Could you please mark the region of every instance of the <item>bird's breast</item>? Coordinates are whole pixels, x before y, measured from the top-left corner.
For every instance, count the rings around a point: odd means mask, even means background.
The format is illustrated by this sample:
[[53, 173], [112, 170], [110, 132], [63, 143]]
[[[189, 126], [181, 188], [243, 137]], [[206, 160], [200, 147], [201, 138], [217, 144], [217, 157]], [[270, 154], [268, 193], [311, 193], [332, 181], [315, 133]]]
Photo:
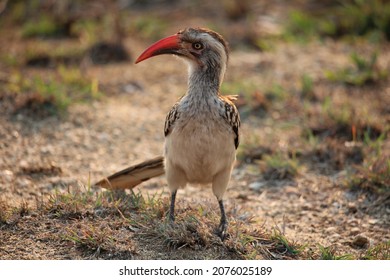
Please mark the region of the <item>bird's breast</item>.
[[175, 124], [171, 134], [167, 136], [165, 143], [165, 156], [173, 165], [182, 169], [186, 174], [188, 181], [194, 183], [209, 183], [217, 173], [226, 168], [230, 168], [235, 159], [234, 135], [231, 129], [216, 110], [214, 113], [206, 112], [195, 114], [182, 114]]

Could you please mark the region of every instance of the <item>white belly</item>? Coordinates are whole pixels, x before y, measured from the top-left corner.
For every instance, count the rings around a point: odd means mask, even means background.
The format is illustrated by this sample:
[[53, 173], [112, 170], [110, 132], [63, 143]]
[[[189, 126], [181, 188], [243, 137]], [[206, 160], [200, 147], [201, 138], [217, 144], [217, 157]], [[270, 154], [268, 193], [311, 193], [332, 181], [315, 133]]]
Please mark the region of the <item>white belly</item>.
[[221, 117], [221, 120], [216, 119], [212, 120], [208, 119], [191, 120], [185, 123], [179, 122], [172, 131], [166, 138], [165, 145], [165, 150], [166, 166], [169, 168], [178, 168], [185, 173], [186, 181], [190, 183], [199, 183], [204, 184], [212, 182], [215, 175], [224, 170], [231, 168], [235, 160], [235, 154], [234, 137], [233, 132]]

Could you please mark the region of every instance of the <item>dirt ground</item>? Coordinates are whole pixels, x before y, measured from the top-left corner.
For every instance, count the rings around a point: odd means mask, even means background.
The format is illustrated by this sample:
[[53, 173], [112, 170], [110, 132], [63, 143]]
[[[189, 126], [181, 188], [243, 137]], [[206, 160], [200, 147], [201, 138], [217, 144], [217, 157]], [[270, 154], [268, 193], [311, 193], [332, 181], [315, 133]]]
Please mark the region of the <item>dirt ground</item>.
[[[164, 252], [164, 246], [157, 241], [133, 238], [137, 231], [118, 230], [116, 251], [100, 255], [86, 255], [71, 242], [65, 242], [51, 237], [61, 234], [62, 224], [34, 209], [56, 192], [67, 192], [70, 187], [87, 184], [131, 165], [161, 154], [164, 139], [163, 128], [166, 112], [186, 90], [186, 65], [169, 56], [160, 56], [136, 65], [132, 61], [150, 42], [127, 36], [123, 42], [131, 57], [130, 61], [99, 66], [89, 64], [83, 72], [87, 77], [98, 80], [100, 89], [107, 96], [86, 104], [72, 104], [64, 115], [35, 116], [25, 111], [11, 112], [5, 99], [0, 99], [1, 116], [0, 121], [0, 200], [11, 206], [19, 207], [25, 203], [30, 210], [13, 222], [0, 222], [0, 259], [29, 259], [130, 258], [146, 259], [157, 258], [237, 258], [222, 251], [220, 242], [213, 253], [211, 244], [204, 249], [175, 249]], [[302, 139], [304, 129], [298, 105], [293, 103], [272, 106], [265, 114], [245, 111], [245, 107], [239, 107], [242, 115], [241, 152], [226, 197], [226, 205], [229, 215], [235, 219], [250, 219], [252, 228], [270, 231], [276, 228], [289, 240], [305, 246], [305, 250], [317, 251], [320, 246], [332, 248], [337, 255], [351, 255], [357, 259], [379, 244], [388, 244], [390, 237], [390, 197], [347, 188], [344, 183], [349, 175], [349, 164], [338, 168], [335, 157], [322, 161], [317, 159], [327, 154], [321, 148], [315, 149]], [[349, 45], [331, 40], [320, 42], [315, 41], [304, 44], [280, 42], [266, 52], [250, 49], [233, 48], [225, 81], [229, 84], [239, 81], [252, 82], [265, 88], [279, 83], [289, 89], [296, 88], [303, 74], [309, 73], [318, 87], [319, 96], [330, 95], [334, 103], [347, 97], [351, 105], [360, 108], [367, 103], [390, 103], [390, 85], [388, 81], [380, 87], [380, 95], [373, 92], [361, 97], [358, 90], [326, 83], [323, 69], [339, 69], [350, 64], [348, 57], [354, 50], [365, 54], [379, 48], [380, 66], [389, 69], [390, 63], [389, 46]], [[261, 163], [265, 154], [298, 152], [299, 166], [297, 175], [265, 178]], [[178, 192], [177, 206], [182, 216], [187, 214], [185, 209], [203, 207], [209, 211], [217, 211], [218, 205], [209, 187], [190, 186]], [[158, 194], [167, 205], [169, 196], [165, 180], [163, 176], [137, 186], [144, 196]], [[25, 75], [47, 75], [53, 69], [26, 67], [18, 70]], [[1, 47], [2, 54], [8, 49], [24, 49], [19, 38], [14, 38]], [[3, 85], [14, 70], [3, 66], [0, 70], [0, 79]], [[353, 142], [339, 139], [338, 146], [347, 149]], [[46, 41], [55, 48], [61, 43], [60, 38]], [[76, 221], [82, 227], [83, 222], [92, 219], [86, 214]], [[389, 140], [385, 138], [382, 150], [389, 152]], [[381, 115], [388, 125], [389, 113]], [[197, 18], [189, 20], [185, 24], [193, 24]], [[382, 113], [375, 112], [373, 118]], [[325, 151], [333, 147], [325, 146]], [[238, 92], [225, 92], [232, 95]], [[166, 35], [173, 33], [168, 29]]]

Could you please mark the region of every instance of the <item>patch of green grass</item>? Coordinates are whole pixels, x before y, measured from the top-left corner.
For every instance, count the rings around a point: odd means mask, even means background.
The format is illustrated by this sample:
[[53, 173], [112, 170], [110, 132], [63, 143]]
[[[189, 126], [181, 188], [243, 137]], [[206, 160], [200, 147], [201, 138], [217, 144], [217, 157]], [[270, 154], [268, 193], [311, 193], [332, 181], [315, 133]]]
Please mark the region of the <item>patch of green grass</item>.
[[388, 40], [390, 40], [390, 4], [388, 1], [380, 0], [343, 0], [335, 10], [336, 17], [333, 18], [335, 27], [334, 33], [338, 35], [346, 35], [348, 34], [361, 36], [364, 35], [369, 35], [373, 33], [379, 34]]
[[123, 33], [122, 26], [124, 26], [123, 19], [127, 17], [123, 15], [115, 10], [109, 9], [98, 17], [82, 17], [78, 20], [72, 23], [70, 30], [71, 35], [78, 37], [81, 44], [86, 48], [95, 44], [99, 42], [117, 42], [122, 39], [124, 35]]
[[366, 36], [369, 40], [379, 41], [385, 39], [390, 41], [390, 3], [382, 0], [341, 0], [335, 5], [331, 5], [319, 12], [295, 10], [290, 13], [285, 25], [285, 29], [283, 37], [289, 40], [302, 42], [306, 42], [312, 39], [326, 37], [332, 37], [336, 38], [348, 36]]
[[[93, 100], [102, 97], [102, 93], [99, 91], [99, 87], [98, 80], [94, 79], [86, 79], [79, 68], [68, 67], [60, 66], [58, 69], [58, 74], [60, 81], [68, 87], [68, 95], [73, 99], [77, 101], [86, 101], [89, 99]], [[71, 96], [70, 91], [76, 91]]]
[[85, 45], [90, 45], [98, 41], [100, 38], [99, 34], [103, 34], [101, 32], [105, 33], [105, 31], [102, 27], [96, 20], [87, 19], [83, 19], [74, 23], [72, 27], [72, 33], [77, 35], [80, 39], [81, 42]]
[[388, 241], [376, 245], [373, 247], [368, 249], [365, 253], [365, 254], [360, 257], [360, 259], [369, 260], [390, 260], [390, 241]]
[[9, 53], [4, 53], [0, 55], [0, 60], [5, 66], [12, 67], [18, 66], [22, 64], [22, 62], [19, 56]]
[[265, 155], [263, 161], [260, 162], [260, 168], [265, 179], [268, 180], [275, 180], [292, 179], [298, 174], [300, 165], [296, 157], [289, 157], [281, 153], [276, 153], [269, 155]]
[[[162, 218], [167, 210], [167, 205], [163, 199], [161, 199], [161, 194], [157, 194], [153, 196], [144, 197], [140, 192], [131, 192], [130, 194], [114, 192], [100, 192], [93, 190], [88, 186], [70, 187], [65, 191], [57, 191], [50, 197], [48, 201], [39, 205], [39, 209], [45, 214], [48, 214], [59, 219], [83, 219], [92, 215], [97, 215], [100, 217], [114, 216], [119, 217], [128, 223], [134, 226], [138, 226], [143, 223], [148, 223], [153, 220]], [[137, 217], [138, 222], [133, 219], [134, 213]]]
[[71, 104], [79, 102], [87, 102], [101, 98], [103, 95], [99, 90], [98, 80], [84, 77], [78, 68], [71, 68], [60, 66], [54, 75], [46, 78], [40, 76], [26, 77], [17, 72], [10, 77], [5, 87], [7, 92], [12, 93], [15, 97], [15, 111], [27, 109], [31, 109], [34, 114], [41, 110], [51, 114], [59, 114], [64, 113]]
[[34, 41], [28, 48], [24, 54], [19, 54], [18, 61], [22, 61], [26, 66], [47, 68], [64, 67], [63, 65], [80, 65], [81, 62], [87, 50], [84, 46], [78, 43], [70, 45], [62, 45], [54, 49], [53, 50], [51, 42], [41, 41]]
[[0, 199], [0, 225], [3, 224], [8, 224], [12, 223], [19, 218], [22, 217], [28, 213], [29, 213], [30, 209], [28, 204], [24, 201], [22, 201], [18, 207], [16, 206], [12, 206], [6, 201], [1, 198]]
[[314, 83], [313, 79], [310, 75], [306, 74], [305, 74], [301, 76], [300, 85], [300, 89], [299, 91], [302, 97], [302, 98], [310, 100], [316, 100], [316, 97], [314, 91]]
[[385, 140], [386, 140], [387, 134], [389, 132], [389, 128], [387, 128], [377, 137], [373, 137], [372, 135], [372, 131], [370, 130], [365, 131], [363, 135], [363, 142], [370, 150], [374, 157], [378, 157], [382, 155], [383, 148]]
[[8, 27], [11, 25], [17, 25], [21, 26], [25, 24], [26, 20], [36, 16], [40, 16], [42, 12], [40, 8], [40, 1], [38, 0], [21, 1], [17, 0], [11, 1], [2, 1], [1, 6], [5, 8], [2, 12], [0, 19], [0, 23], [4, 24], [4, 26], [0, 25], [0, 29], [4, 27]]
[[320, 142], [320, 138], [316, 135], [314, 134], [312, 129], [308, 128], [304, 128], [302, 132], [302, 136], [303, 135], [305, 140], [306, 140], [310, 147], [315, 148], [319, 146]]
[[272, 86], [265, 90], [265, 94], [266, 98], [270, 101], [284, 101], [288, 96], [288, 92], [282, 85], [275, 83]]
[[356, 168], [356, 172], [348, 179], [347, 185], [353, 189], [366, 190], [374, 192], [380, 194], [386, 194], [390, 193], [390, 159], [387, 155], [382, 155], [381, 157], [375, 158], [371, 161], [364, 164]]
[[274, 35], [269, 35], [271, 36], [262, 36], [261, 38], [257, 38], [257, 37], [253, 39], [253, 44], [256, 49], [261, 51], [264, 52], [271, 52], [274, 50], [274, 46], [280, 41], [280, 38]]
[[318, 30], [317, 19], [307, 13], [298, 10], [294, 10], [289, 14], [285, 29], [284, 37], [288, 40], [296, 40], [304, 42], [317, 36], [318, 34]]
[[384, 80], [388, 78], [389, 72], [385, 70], [380, 69], [377, 63], [378, 56], [377, 53], [372, 53], [370, 58], [365, 58], [355, 53], [351, 54], [351, 60], [353, 64], [353, 67], [348, 67], [344, 69], [335, 72], [331, 71], [328, 71], [325, 73], [327, 78], [331, 81], [344, 83], [348, 85], [359, 86], [370, 84], [374, 84]]
[[[9, 8], [8, 6], [9, 11], [9, 15], [8, 16], [12, 23], [13, 22], [18, 23], [22, 22], [27, 12], [28, 7], [27, 7], [26, 3], [25, 3], [21, 1], [12, 1], [13, 3], [10, 3], [6, 4], [11, 6]], [[11, 4], [12, 4], [12, 6], [10, 5]]]
[[349, 254], [341, 255], [337, 255], [336, 253], [336, 249], [333, 247], [332, 246], [326, 247], [319, 245], [320, 255], [321, 255], [320, 258], [322, 260], [353, 260], [354, 258], [353, 256]]
[[367, 107], [355, 107], [350, 101], [346, 100], [342, 102], [338, 102], [333, 98], [326, 96], [321, 103], [310, 103], [304, 106], [306, 127], [303, 131], [304, 138], [310, 138], [315, 139], [313, 137], [342, 139], [349, 141], [364, 141], [365, 138], [376, 139], [386, 132], [386, 127], [380, 119], [369, 114]]
[[68, 188], [67, 192], [61, 192], [56, 189], [56, 192], [50, 196], [48, 201], [39, 205], [38, 209], [45, 214], [49, 214], [54, 217], [59, 218], [63, 218], [67, 219], [70, 218], [74, 219], [78, 218], [82, 218], [83, 214], [87, 207], [89, 208], [91, 203], [93, 202], [95, 198], [90, 190], [83, 191], [79, 188], [72, 189]]
[[[389, 129], [385, 130], [378, 136], [373, 137], [372, 132], [368, 129], [364, 132], [364, 137], [358, 137], [356, 138], [362, 142], [353, 142], [357, 143], [348, 149], [361, 150], [362, 158], [364, 153], [364, 161], [361, 161], [359, 165], [354, 165], [346, 180], [346, 186], [347, 186], [355, 190], [365, 190], [384, 196], [390, 192], [390, 164], [389, 153], [386, 148], [387, 133]], [[346, 150], [348, 146], [343, 149]]]
[[21, 35], [23, 38], [42, 37], [55, 37], [60, 35], [63, 31], [61, 27], [57, 23], [54, 19], [46, 15], [44, 15], [34, 20], [28, 21], [21, 26]]
[[[18, 112], [21, 109], [32, 109], [35, 111], [41, 109], [50, 113], [51, 114], [60, 113], [64, 112], [71, 103], [71, 99], [67, 96], [64, 90], [63, 85], [58, 83], [55, 81], [51, 81], [45, 82], [41, 77], [35, 77], [31, 79], [27, 79], [23, 77], [19, 82], [18, 80], [19, 85], [27, 91], [23, 92], [18, 92], [17, 102], [16, 109]], [[19, 86], [18, 85], [12, 84], [10, 88]]]
[[304, 246], [299, 245], [294, 242], [289, 241], [285, 235], [281, 233], [280, 229], [274, 229], [272, 236], [271, 234], [271, 238], [275, 243], [275, 248], [277, 253], [280, 254], [286, 254], [291, 256], [295, 256], [301, 254], [299, 253], [303, 252]]

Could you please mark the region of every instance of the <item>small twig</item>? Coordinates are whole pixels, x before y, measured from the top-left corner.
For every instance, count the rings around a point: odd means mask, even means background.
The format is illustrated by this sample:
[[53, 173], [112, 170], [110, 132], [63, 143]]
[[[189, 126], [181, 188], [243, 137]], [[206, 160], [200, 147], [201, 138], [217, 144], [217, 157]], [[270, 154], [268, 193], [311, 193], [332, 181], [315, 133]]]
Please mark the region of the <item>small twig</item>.
[[120, 209], [116, 206], [115, 207], [116, 209], [122, 218], [127, 221], [130, 222], [130, 220], [124, 216]]

